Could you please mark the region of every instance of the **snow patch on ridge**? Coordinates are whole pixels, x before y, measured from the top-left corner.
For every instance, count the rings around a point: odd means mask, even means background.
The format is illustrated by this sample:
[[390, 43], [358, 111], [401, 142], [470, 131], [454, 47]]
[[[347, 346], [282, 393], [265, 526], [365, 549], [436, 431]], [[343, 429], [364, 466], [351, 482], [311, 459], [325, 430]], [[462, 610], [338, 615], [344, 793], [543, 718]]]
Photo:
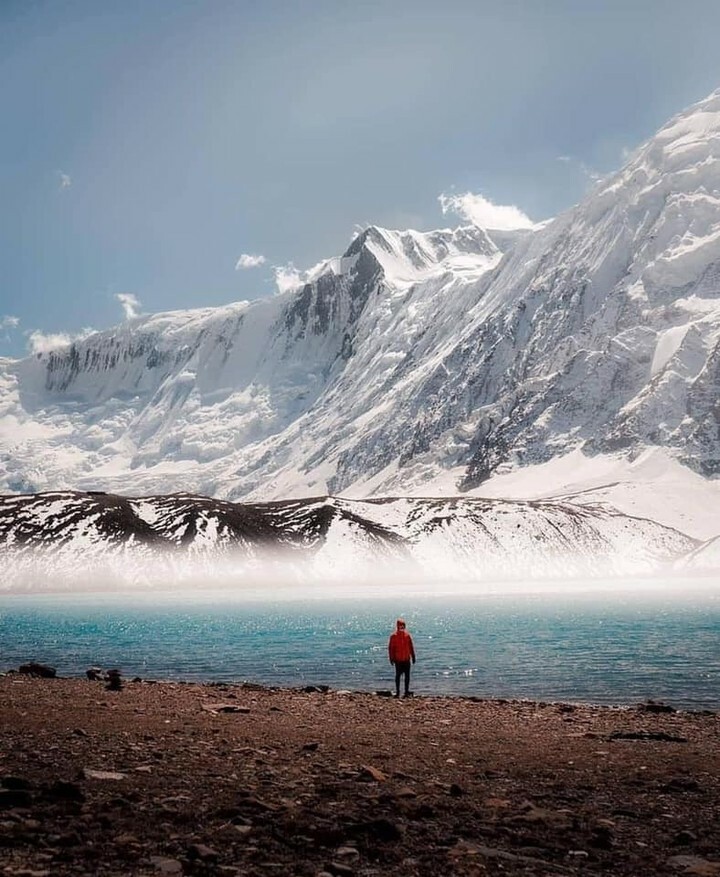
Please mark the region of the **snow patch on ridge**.
[[668, 363], [678, 350], [682, 343], [689, 328], [689, 324], [684, 324], [664, 331], [659, 334], [650, 371], [651, 377], [654, 377], [665, 368]]

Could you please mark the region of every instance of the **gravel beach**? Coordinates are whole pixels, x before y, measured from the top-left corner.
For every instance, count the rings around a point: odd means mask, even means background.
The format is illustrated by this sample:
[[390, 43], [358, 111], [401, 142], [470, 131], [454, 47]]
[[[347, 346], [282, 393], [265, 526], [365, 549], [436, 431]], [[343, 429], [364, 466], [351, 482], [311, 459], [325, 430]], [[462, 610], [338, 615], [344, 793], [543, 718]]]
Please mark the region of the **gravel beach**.
[[12, 673], [0, 677], [0, 874], [29, 877], [189, 874], [204, 875], [533, 875], [602, 874], [617, 877], [662, 874], [720, 875], [720, 717], [713, 713], [676, 712], [655, 703], [629, 708], [435, 697], [391, 698], [372, 693], [266, 689], [259, 686], [136, 681], [110, 692], [104, 683], [75, 679], [40, 679]]

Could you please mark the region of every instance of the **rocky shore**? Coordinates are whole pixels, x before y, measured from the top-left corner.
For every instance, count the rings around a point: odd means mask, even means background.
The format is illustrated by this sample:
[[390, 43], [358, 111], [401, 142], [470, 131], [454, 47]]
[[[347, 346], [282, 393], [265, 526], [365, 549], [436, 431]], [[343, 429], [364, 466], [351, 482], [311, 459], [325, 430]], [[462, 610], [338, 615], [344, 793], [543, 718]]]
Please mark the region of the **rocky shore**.
[[633, 709], [428, 697], [397, 700], [363, 692], [271, 690], [256, 686], [131, 682], [112, 692], [102, 681], [36, 678], [15, 674], [0, 677], [0, 874], [21, 877], [120, 875], [358, 875], [573, 875], [720, 875], [720, 718], [717, 714], [667, 711], [652, 703]]

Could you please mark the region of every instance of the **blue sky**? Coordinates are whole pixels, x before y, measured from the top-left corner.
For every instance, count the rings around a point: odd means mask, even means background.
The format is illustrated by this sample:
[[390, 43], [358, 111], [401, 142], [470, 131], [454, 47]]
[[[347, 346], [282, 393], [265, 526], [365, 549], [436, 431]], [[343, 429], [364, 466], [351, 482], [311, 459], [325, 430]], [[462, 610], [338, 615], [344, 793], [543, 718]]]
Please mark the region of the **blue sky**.
[[[516, 206], [537, 221], [570, 207], [587, 191], [592, 175], [617, 169], [624, 156], [675, 113], [720, 86], [720, 4], [713, 0], [523, 0], [201, 0], [0, 0], [0, 355], [21, 355], [28, 349], [30, 333], [71, 333], [116, 324], [127, 310], [155, 311], [220, 304], [274, 293], [274, 267], [293, 263], [301, 270], [346, 248], [357, 224], [428, 229], [461, 221], [441, 214], [439, 194], [477, 192], [499, 204]], [[243, 268], [236, 264], [243, 254], [264, 256], [264, 264]]]

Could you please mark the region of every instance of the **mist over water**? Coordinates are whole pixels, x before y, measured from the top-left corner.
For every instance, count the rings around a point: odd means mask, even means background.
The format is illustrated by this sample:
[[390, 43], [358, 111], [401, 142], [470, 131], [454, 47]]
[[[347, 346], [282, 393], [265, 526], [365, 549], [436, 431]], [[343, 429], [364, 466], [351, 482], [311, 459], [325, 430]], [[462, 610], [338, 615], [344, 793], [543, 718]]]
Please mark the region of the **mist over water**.
[[[359, 534], [327, 536], [320, 547], [263, 547], [218, 549], [151, 549], [133, 544], [110, 550], [103, 540], [85, 545], [77, 538], [62, 544], [25, 550], [12, 544], [0, 547], [0, 594], [49, 594], [106, 593], [142, 595], [181, 590], [189, 593], [220, 591], [230, 599], [248, 599], [328, 595], [385, 596], [389, 589], [429, 596], [439, 594], [483, 594], [532, 591], [645, 589], [671, 586], [672, 582], [694, 576], [698, 586], [717, 575], [717, 567], [685, 569], [678, 548], [654, 544], [652, 539], [637, 541], [612, 550], [605, 544], [576, 545], [571, 551], [561, 541], [530, 538], [531, 547], [514, 544], [515, 532], [510, 528], [510, 542], [479, 549], [475, 530], [451, 544], [442, 536], [399, 548], [383, 547]], [[683, 552], [697, 544], [681, 536]]]
[[126, 677], [215, 681], [249, 681], [286, 686], [326, 683], [334, 688], [373, 690], [391, 687], [392, 675], [385, 648], [396, 617], [405, 616], [419, 653], [412, 686], [417, 694], [444, 694], [626, 704], [655, 697], [684, 708], [720, 709], [720, 595], [709, 581], [667, 581], [663, 590], [625, 580], [625, 591], [568, 589], [542, 593], [445, 594], [437, 597], [400, 587], [360, 598], [346, 590], [342, 599], [324, 589], [304, 593], [302, 600], [289, 590], [235, 593], [206, 591], [137, 595], [47, 595], [0, 597], [0, 669], [8, 669], [31, 659], [53, 664], [61, 675], [82, 675], [89, 666], [120, 667]]

